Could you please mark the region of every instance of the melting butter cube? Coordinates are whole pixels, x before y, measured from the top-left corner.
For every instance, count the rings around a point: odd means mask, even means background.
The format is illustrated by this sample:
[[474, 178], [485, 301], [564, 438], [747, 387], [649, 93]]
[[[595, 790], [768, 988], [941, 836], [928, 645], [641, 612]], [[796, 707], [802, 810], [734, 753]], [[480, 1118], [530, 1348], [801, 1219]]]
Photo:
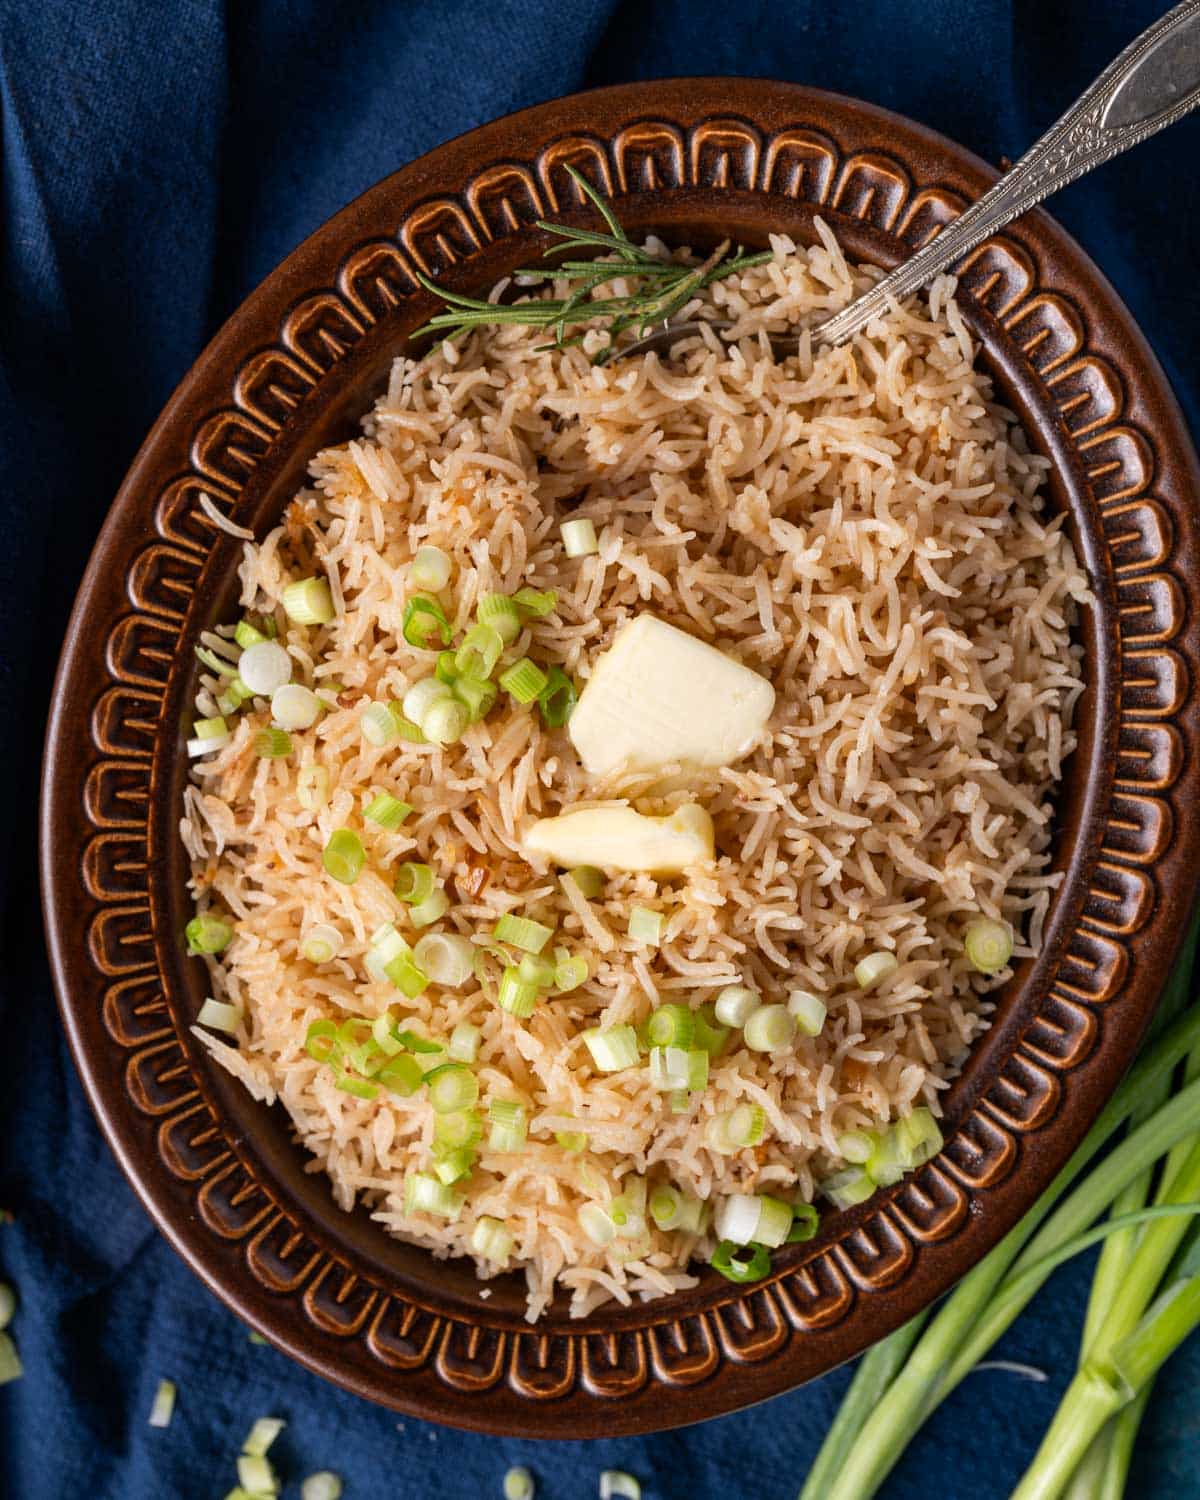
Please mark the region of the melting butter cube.
[[771, 682], [713, 647], [649, 614], [640, 614], [620, 629], [608, 650], [599, 656], [568, 723], [569, 735], [587, 771], [600, 776], [623, 766], [632, 771], [651, 771], [674, 761], [696, 767], [731, 765], [745, 754], [763, 729], [773, 709], [775, 694]]
[[601, 869], [658, 874], [676, 873], [713, 859], [714, 837], [712, 818], [704, 808], [695, 803], [682, 806], [666, 817], [646, 816], [621, 803], [582, 809], [534, 822], [523, 841], [526, 852], [541, 855], [561, 866], [595, 865]]

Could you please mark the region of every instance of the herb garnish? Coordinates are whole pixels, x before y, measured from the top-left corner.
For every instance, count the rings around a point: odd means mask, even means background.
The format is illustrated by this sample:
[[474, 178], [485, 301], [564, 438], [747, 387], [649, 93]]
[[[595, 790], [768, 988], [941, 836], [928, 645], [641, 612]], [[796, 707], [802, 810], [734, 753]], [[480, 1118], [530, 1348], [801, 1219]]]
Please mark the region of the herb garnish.
[[[593, 364], [604, 364], [617, 352], [616, 337], [632, 328], [641, 336], [679, 311], [697, 292], [717, 280], [770, 260], [771, 251], [726, 257], [731, 243], [726, 239], [702, 264], [691, 266], [663, 258], [629, 240], [610, 203], [576, 170], [567, 164], [567, 172], [598, 211], [609, 232], [576, 228], [539, 220], [536, 227], [559, 237], [562, 242], [549, 247], [543, 259], [580, 246], [608, 252], [602, 259], [560, 261], [552, 266], [521, 268], [513, 275], [545, 282], [563, 278], [575, 284], [568, 298], [531, 300], [513, 304], [495, 304], [448, 291], [418, 272], [421, 285], [443, 298], [448, 307], [416, 332], [452, 336], [480, 327], [509, 324], [553, 330], [553, 343], [542, 348], [564, 348], [581, 342], [582, 334], [567, 338], [567, 330], [598, 319], [607, 321], [608, 344], [593, 357]], [[593, 298], [592, 292], [619, 277], [638, 283], [627, 295]]]

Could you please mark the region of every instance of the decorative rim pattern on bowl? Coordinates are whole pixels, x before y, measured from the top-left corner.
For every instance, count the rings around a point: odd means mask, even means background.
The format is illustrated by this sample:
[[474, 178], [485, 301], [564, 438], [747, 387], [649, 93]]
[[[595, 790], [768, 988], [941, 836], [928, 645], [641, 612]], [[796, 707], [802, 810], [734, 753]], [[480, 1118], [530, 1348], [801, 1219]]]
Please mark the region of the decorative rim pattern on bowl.
[[1198, 482], [1195, 457], [1165, 379], [1115, 295], [1074, 244], [1040, 213], [972, 254], [961, 279], [1009, 354], [1055, 462], [1087, 499], [1082, 542], [1103, 599], [1090, 645], [1099, 713], [1069, 872], [1038, 963], [959, 1086], [947, 1148], [910, 1180], [837, 1220], [818, 1241], [782, 1257], [768, 1281], [746, 1289], [708, 1280], [693, 1294], [569, 1325], [559, 1317], [531, 1329], [508, 1308], [466, 1303], [385, 1272], [322, 1220], [287, 1200], [253, 1142], [226, 1119], [212, 1075], [186, 1031], [171, 877], [180, 721], [195, 635], [207, 622], [236, 550], [195, 506], [203, 489], [240, 522], [254, 524], [284, 465], [314, 451], [312, 414], [355, 378], [356, 361], [428, 306], [413, 272], [486, 282], [491, 251], [537, 219], [576, 208], [570, 162], [624, 206], [654, 202], [656, 220], [823, 213], [838, 231], [861, 232], [900, 254], [931, 236], [994, 176], [961, 149], [886, 112], [810, 89], [748, 80], [685, 80], [604, 90], [528, 110], [451, 142], [377, 186], [318, 231], [244, 304], [183, 382], [138, 457], [96, 547], [68, 634], [49, 728], [43, 803], [43, 888], [57, 987], [77, 1062], [105, 1131], [148, 1208], [187, 1260], [235, 1310], [295, 1357], [359, 1393], [421, 1416], [491, 1430], [578, 1437], [680, 1425], [775, 1394], [833, 1366], [909, 1317], [971, 1265], [1018, 1217], [1070, 1152], [1133, 1053], [1184, 925], [1200, 829], [1176, 812], [1200, 791], [1192, 681], [1200, 656], [1192, 594], [1200, 546], [1189, 505]]

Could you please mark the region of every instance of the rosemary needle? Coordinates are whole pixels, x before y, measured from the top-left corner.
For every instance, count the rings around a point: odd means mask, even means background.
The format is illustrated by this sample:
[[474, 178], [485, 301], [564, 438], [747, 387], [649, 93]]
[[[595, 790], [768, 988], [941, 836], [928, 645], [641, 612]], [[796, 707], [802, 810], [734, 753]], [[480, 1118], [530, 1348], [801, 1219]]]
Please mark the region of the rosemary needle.
[[[565, 169], [602, 218], [607, 231], [576, 228], [539, 219], [537, 227], [559, 238], [542, 258], [586, 246], [604, 253], [602, 260], [565, 259], [549, 266], [523, 267], [513, 274], [523, 282], [564, 280], [572, 284], [569, 297], [557, 299], [540, 298], [508, 304], [497, 304], [448, 291], [418, 272], [420, 284], [443, 299], [445, 310], [434, 315], [417, 333], [453, 337], [480, 327], [510, 324], [553, 331], [553, 342], [542, 348], [564, 348], [581, 342], [581, 334], [568, 338], [568, 330], [599, 323], [605, 325], [609, 343], [593, 357], [593, 363], [603, 364], [616, 353], [618, 335], [631, 328], [641, 335], [673, 316], [699, 291], [718, 280], [769, 260], [771, 252], [729, 255], [730, 241], [725, 241], [699, 265], [678, 264], [630, 241], [611, 205], [578, 171], [568, 165]], [[624, 295], [597, 297], [592, 293], [619, 278], [631, 285]]]

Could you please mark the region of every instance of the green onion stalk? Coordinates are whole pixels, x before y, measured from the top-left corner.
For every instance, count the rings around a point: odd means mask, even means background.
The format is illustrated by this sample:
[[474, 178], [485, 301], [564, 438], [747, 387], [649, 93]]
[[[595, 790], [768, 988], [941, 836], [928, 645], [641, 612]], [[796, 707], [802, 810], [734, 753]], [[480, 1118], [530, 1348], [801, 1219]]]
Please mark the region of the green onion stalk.
[[[1200, 1274], [1184, 1250], [1200, 1238], [1193, 1226], [1200, 1190], [1200, 1065], [1200, 1004], [1176, 1017], [1143, 1052], [1069, 1161], [1027, 1215], [959, 1282], [924, 1326], [916, 1319], [866, 1355], [802, 1493], [801, 1500], [865, 1500], [874, 1495], [918, 1429], [1004, 1333], [1057, 1265], [1080, 1249], [1107, 1236], [1125, 1259], [1117, 1299], [1092, 1319], [1095, 1335], [1063, 1408], [1018, 1500], [1049, 1500], [1058, 1496], [1081, 1460], [1115, 1478], [1127, 1468], [1139, 1394], [1162, 1362], [1200, 1319], [1200, 1303], [1190, 1285]], [[1165, 1013], [1177, 1011], [1186, 995], [1196, 930], [1194, 926], [1163, 1005]], [[1101, 1149], [1127, 1124], [1127, 1136], [1107, 1155], [1103, 1167], [1073, 1186]], [[1168, 1163], [1153, 1205], [1145, 1209], [1149, 1175], [1165, 1157]], [[1189, 1075], [1179, 1093], [1167, 1099], [1175, 1070], [1186, 1057]], [[1093, 1456], [1087, 1450], [1097, 1438], [1108, 1450]], [[1165, 1273], [1169, 1290], [1154, 1298]], [[1108, 1211], [1108, 1222], [1092, 1227]]]

